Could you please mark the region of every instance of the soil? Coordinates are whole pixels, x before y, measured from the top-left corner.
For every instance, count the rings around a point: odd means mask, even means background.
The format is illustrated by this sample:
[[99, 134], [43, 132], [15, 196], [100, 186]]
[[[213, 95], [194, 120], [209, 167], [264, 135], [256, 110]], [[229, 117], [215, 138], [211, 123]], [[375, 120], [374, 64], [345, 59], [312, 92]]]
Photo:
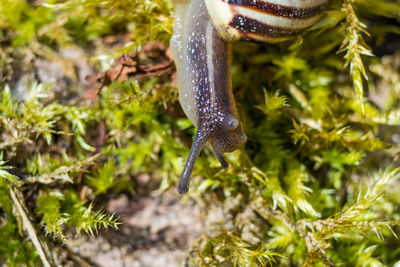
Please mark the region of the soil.
[[92, 266], [126, 266], [137, 267], [182, 266], [186, 260], [187, 251], [192, 243], [202, 233], [202, 227], [199, 217], [199, 209], [193, 201], [189, 200], [184, 203], [180, 201], [181, 197], [173, 190], [160, 194], [155, 191], [150, 195], [134, 200], [129, 200], [126, 195], [121, 195], [117, 198], [107, 201], [107, 212], [118, 214], [120, 223], [119, 230], [101, 231], [98, 236], [90, 237], [86, 236], [75, 240], [71, 240], [68, 244], [69, 249], [83, 258]]

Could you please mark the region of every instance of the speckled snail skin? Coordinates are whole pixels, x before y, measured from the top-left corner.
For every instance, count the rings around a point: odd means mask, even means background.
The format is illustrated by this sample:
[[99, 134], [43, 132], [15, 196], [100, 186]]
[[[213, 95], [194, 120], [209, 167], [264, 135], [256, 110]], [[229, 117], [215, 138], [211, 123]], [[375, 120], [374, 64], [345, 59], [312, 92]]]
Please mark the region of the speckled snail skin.
[[170, 43], [177, 70], [180, 103], [185, 113], [194, 125], [198, 128], [178, 186], [178, 192], [182, 194], [187, 193], [191, 175], [195, 162], [206, 142], [210, 140], [222, 167], [227, 168], [227, 164], [223, 157], [224, 153], [234, 151], [247, 140], [239, 121], [231, 86], [230, 65], [230, 42], [237, 40], [253, 40], [265, 42], [277, 42], [285, 40], [299, 33], [316, 22], [325, 8], [329, 0], [174, 0], [176, 16], [173, 35]]

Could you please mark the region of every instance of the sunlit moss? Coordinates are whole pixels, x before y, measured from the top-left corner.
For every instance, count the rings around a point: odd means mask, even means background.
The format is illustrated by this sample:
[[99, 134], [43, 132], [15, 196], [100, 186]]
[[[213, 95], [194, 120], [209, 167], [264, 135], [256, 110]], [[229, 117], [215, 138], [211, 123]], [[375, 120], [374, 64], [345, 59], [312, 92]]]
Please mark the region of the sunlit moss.
[[[230, 168], [222, 170], [210, 149], [206, 148], [196, 165], [189, 194], [199, 205], [218, 206], [226, 218], [215, 225], [206, 225], [207, 230], [192, 246], [189, 262], [194, 266], [228, 266], [303, 265], [307, 266], [340, 265], [393, 265], [400, 261], [398, 248], [399, 201], [397, 165], [399, 145], [398, 135], [399, 115], [399, 52], [381, 57], [373, 57], [374, 49], [385, 42], [387, 34], [400, 33], [399, 23], [400, 2], [396, 0], [331, 1], [324, 18], [302, 37], [277, 45], [234, 43], [232, 68], [234, 92], [248, 141], [244, 148], [227, 156]], [[116, 82], [104, 88], [95, 100], [80, 99], [79, 88], [70, 88], [77, 100], [67, 104], [56, 97], [54, 85], [32, 81], [19, 99], [12, 96], [13, 63], [16, 57], [57, 56], [57, 50], [67, 46], [83, 46], [101, 71], [110, 66], [112, 59], [124, 53], [139, 51], [143, 44], [155, 40], [167, 44], [172, 32], [173, 12], [171, 1], [102, 1], [98, 0], [30, 1], [0, 1], [1, 46], [0, 139], [0, 237], [0, 262], [11, 265], [39, 265], [39, 256], [33, 243], [23, 241], [28, 236], [14, 212], [9, 189], [32, 190], [26, 200], [18, 195], [37, 225], [39, 239], [46, 240], [50, 246], [58, 246], [54, 239], [65, 241], [66, 232], [93, 234], [102, 227], [117, 227], [117, 221], [113, 216], [97, 210], [84, 193], [91, 190], [95, 202], [98, 195], [136, 190], [131, 178], [146, 172], [159, 181], [161, 191], [175, 186], [189, 149], [187, 145], [194, 133], [194, 128], [178, 107], [176, 89], [172, 88], [170, 77], [166, 76]], [[118, 49], [105, 48], [101, 43], [107, 35], [123, 35], [130, 40]], [[379, 25], [373, 22], [377, 18], [381, 19]]]

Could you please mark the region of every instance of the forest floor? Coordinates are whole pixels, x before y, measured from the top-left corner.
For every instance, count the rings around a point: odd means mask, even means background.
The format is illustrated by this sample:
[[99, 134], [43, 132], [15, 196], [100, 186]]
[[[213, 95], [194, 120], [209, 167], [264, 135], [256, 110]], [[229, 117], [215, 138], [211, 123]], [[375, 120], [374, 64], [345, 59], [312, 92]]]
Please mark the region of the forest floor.
[[[160, 180], [154, 180], [144, 174], [134, 178], [138, 193], [114, 195], [112, 193], [104, 195], [98, 200], [96, 198], [96, 208], [103, 210], [118, 217], [119, 229], [100, 230], [98, 234], [93, 236], [83, 235], [76, 237], [70, 235], [65, 246], [69, 258], [73, 255], [79, 256], [73, 260], [87, 266], [135, 266], [139, 267], [166, 266], [178, 266], [184, 261], [191, 244], [203, 232], [203, 226], [199, 218], [199, 209], [193, 200], [182, 201], [174, 188], [161, 193], [158, 189]], [[39, 82], [48, 82], [53, 84], [55, 99], [62, 103], [89, 103], [96, 100], [96, 91], [93, 95], [89, 95], [98, 89], [90, 81], [90, 77], [96, 77], [99, 73], [91, 64], [90, 55], [81, 48], [76, 46], [63, 49], [51, 58], [47, 57], [23, 55], [15, 59], [13, 69], [19, 70], [13, 73], [12, 93], [16, 99], [24, 99], [26, 95], [25, 82], [35, 80]], [[71, 85], [82, 90], [72, 92], [68, 89]], [[65, 258], [64, 261], [74, 267], [73, 262]]]
[[0, 266], [130, 266], [134, 267], [185, 266], [335, 266], [400, 266], [398, 233], [400, 225], [399, 161], [400, 155], [400, 75], [399, 0], [376, 0], [386, 9], [370, 8], [368, 1], [331, 1], [328, 15], [307, 35], [275, 45], [259, 45], [240, 41], [232, 45], [232, 82], [243, 127], [248, 137], [246, 146], [225, 156], [231, 167], [222, 171], [210, 145], [197, 160], [188, 194], [182, 196], [177, 193], [176, 186], [196, 130], [179, 105], [176, 70], [168, 44], [173, 31], [174, 13], [171, 1], [23, 0], [0, 0], [0, 23], [7, 22], [0, 30], [0, 175]]
[[184, 261], [191, 243], [202, 233], [202, 225], [199, 220], [199, 210], [193, 201], [180, 202], [180, 197], [173, 190], [160, 194], [153, 190], [150, 194], [130, 199], [124, 194], [115, 199], [110, 199], [106, 204], [106, 210], [117, 215], [121, 224], [118, 231], [111, 229], [107, 231], [101, 231], [98, 236], [92, 237], [85, 236], [78, 239], [69, 240], [68, 247], [88, 261], [90, 266], [130, 266], [135, 267], [180, 266]]

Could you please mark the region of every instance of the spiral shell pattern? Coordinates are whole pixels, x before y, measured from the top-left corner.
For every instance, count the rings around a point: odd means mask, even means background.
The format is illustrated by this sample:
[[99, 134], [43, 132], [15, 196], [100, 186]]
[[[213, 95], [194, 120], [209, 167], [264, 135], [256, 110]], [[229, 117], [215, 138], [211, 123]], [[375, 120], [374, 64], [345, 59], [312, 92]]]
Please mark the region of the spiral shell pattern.
[[316, 22], [319, 18], [322, 12], [326, 7], [329, 0], [205, 0], [206, 6], [214, 25], [225, 40], [231, 41], [240, 39], [245, 40], [253, 40], [267, 42], [278, 42], [286, 39], [301, 32]]

